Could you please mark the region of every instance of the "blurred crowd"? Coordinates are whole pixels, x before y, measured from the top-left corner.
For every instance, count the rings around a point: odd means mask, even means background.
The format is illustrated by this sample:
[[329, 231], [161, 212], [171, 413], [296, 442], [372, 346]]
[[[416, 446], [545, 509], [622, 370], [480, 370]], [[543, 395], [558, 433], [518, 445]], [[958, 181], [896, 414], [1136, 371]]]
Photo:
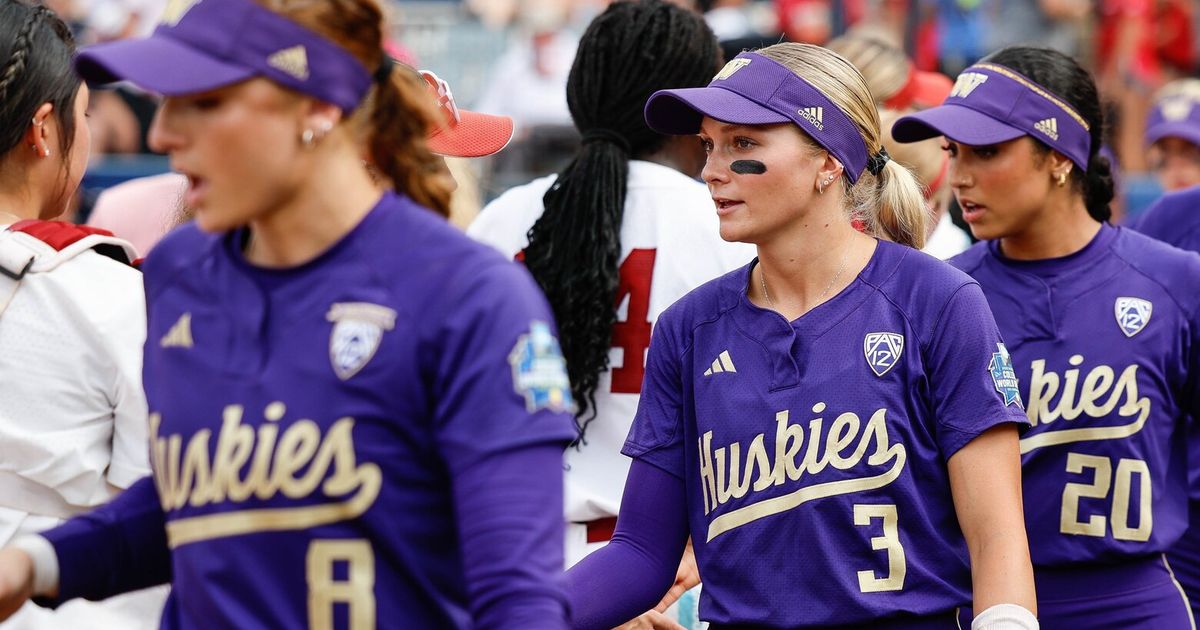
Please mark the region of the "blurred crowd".
[[[703, 15], [722, 43], [727, 59], [740, 51], [786, 40], [826, 45], [846, 36], [878, 42], [905, 53], [913, 70], [953, 75], [991, 51], [1019, 42], [1053, 47], [1077, 58], [1096, 75], [1108, 113], [1107, 145], [1118, 174], [1117, 216], [1134, 215], [1165, 191], [1200, 182], [1200, 108], [1193, 114], [1192, 103], [1200, 102], [1200, 83], [1183, 80], [1196, 77], [1200, 45], [1200, 11], [1187, 0], [677, 0]], [[607, 0], [393, 0], [391, 53], [400, 60], [438, 73], [453, 85], [458, 104], [514, 118], [518, 130], [511, 145], [497, 156], [472, 162], [448, 161], [461, 186], [455, 198], [455, 222], [465, 226], [482, 205], [511, 186], [560, 169], [576, 150], [579, 140], [568, 110], [565, 87], [578, 39], [587, 23], [607, 5]], [[92, 102], [93, 161], [75, 220], [86, 221], [99, 191], [124, 179], [166, 171], [166, 161], [147, 156], [146, 133], [155, 109], [155, 98], [125, 86], [99, 92]], [[69, 21], [82, 44], [142, 35], [152, 31], [167, 0], [49, 0], [45, 3]], [[904, 84], [901, 75], [883, 79]]]

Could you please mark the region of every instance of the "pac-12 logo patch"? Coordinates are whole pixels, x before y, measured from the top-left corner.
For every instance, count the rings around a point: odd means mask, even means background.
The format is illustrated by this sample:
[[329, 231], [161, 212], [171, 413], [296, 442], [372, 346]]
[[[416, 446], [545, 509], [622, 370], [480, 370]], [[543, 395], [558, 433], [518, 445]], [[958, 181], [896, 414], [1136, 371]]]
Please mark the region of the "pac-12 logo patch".
[[1115, 314], [1118, 325], [1126, 337], [1132, 337], [1145, 328], [1152, 314], [1152, 303], [1144, 299], [1132, 297], [1117, 297], [1115, 304]]
[[512, 367], [514, 390], [525, 399], [527, 410], [532, 413], [540, 409], [548, 409], [559, 412], [574, 409], [565, 360], [562, 355], [559, 343], [552, 333], [549, 324], [539, 321], [533, 321], [528, 334], [521, 335], [509, 355], [509, 361]]
[[331, 364], [339, 379], [345, 381], [357, 374], [370, 360], [376, 352], [382, 339], [383, 333], [394, 329], [397, 312], [391, 308], [369, 303], [334, 303], [326, 316], [327, 320], [334, 323], [330, 338], [329, 349]]
[[1014, 404], [1023, 409], [1023, 404], [1019, 396], [1018, 381], [1009, 352], [1003, 343], [997, 343], [998, 352], [992, 354], [991, 360], [988, 366], [989, 372], [994, 384], [996, 391], [1002, 395], [1006, 406]]
[[864, 354], [868, 364], [876, 375], [881, 377], [894, 367], [901, 355], [904, 347], [904, 337], [900, 334], [888, 332], [875, 332], [866, 334], [864, 341]]

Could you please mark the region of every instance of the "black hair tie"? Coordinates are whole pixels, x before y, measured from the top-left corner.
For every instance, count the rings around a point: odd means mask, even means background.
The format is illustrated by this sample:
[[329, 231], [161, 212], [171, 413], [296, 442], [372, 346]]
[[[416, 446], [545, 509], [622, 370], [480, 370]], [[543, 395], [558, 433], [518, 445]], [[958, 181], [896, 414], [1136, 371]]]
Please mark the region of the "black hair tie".
[[377, 83], [384, 83], [388, 81], [392, 74], [395, 62], [387, 53], [384, 53], [380, 63], [373, 75], [373, 80]]
[[875, 154], [869, 157], [867, 169], [873, 176], [878, 176], [883, 170], [886, 164], [891, 158], [884, 147], [880, 147], [879, 151]]
[[582, 135], [582, 140], [583, 144], [587, 144], [597, 142], [605, 142], [612, 143], [626, 153], [630, 153], [631, 147], [627, 139], [620, 134], [612, 130], [601, 128], [586, 130]]

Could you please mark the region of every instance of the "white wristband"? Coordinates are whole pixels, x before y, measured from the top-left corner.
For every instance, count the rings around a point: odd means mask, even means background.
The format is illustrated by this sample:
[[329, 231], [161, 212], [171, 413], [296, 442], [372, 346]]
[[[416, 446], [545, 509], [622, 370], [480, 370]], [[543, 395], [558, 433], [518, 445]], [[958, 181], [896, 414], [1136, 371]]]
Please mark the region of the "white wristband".
[[34, 577], [33, 582], [33, 596], [48, 595], [57, 591], [59, 584], [59, 566], [55, 550], [49, 541], [43, 537], [37, 534], [21, 536], [12, 541], [9, 546], [26, 552], [32, 560]]
[[997, 604], [985, 610], [974, 618], [971, 625], [971, 630], [1039, 630], [1039, 623], [1033, 613], [1018, 604]]

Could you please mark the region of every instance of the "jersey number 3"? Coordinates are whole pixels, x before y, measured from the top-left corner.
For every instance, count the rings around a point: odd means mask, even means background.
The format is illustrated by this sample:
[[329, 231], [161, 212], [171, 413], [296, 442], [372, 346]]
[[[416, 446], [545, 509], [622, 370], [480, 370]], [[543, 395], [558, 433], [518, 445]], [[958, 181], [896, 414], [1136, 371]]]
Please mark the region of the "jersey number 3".
[[612, 347], [623, 349], [622, 365], [612, 369], [611, 393], [640, 393], [644, 374], [646, 350], [650, 344], [652, 327], [648, 317], [651, 285], [656, 253], [655, 249], [634, 249], [622, 263], [619, 270], [619, 285], [615, 299], [615, 308], [619, 309], [623, 301], [628, 300], [625, 319], [613, 325]]

